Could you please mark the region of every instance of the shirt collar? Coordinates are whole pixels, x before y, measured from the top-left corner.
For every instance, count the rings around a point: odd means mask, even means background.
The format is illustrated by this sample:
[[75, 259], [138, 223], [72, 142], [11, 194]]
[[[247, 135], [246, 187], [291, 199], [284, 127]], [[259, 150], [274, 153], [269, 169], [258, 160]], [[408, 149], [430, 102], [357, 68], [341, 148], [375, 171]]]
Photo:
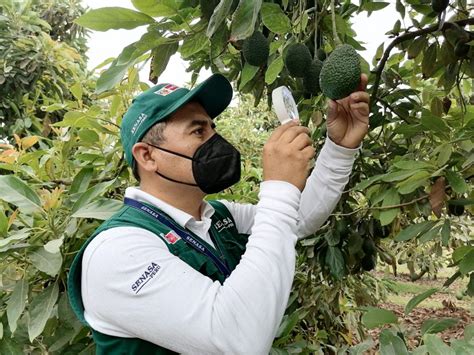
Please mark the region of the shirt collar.
[[[191, 222], [196, 222], [195, 218], [191, 215], [157, 198], [150, 194], [143, 191], [136, 187], [127, 187], [125, 193], [125, 197], [133, 199], [141, 202], [145, 202], [150, 204], [158, 208], [164, 212], [183, 228], [186, 228], [186, 225]], [[210, 219], [215, 211], [213, 207], [207, 202], [203, 200], [201, 207], [201, 220]]]

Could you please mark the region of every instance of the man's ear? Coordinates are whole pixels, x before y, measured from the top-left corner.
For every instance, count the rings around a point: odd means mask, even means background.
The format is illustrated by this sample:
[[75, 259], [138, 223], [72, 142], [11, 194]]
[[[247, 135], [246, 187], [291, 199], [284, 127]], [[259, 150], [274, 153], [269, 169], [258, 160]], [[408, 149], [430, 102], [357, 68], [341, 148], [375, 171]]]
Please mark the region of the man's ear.
[[157, 161], [153, 157], [151, 153], [150, 147], [147, 143], [139, 142], [132, 147], [132, 153], [135, 160], [138, 166], [143, 170], [149, 172], [155, 172], [158, 168]]

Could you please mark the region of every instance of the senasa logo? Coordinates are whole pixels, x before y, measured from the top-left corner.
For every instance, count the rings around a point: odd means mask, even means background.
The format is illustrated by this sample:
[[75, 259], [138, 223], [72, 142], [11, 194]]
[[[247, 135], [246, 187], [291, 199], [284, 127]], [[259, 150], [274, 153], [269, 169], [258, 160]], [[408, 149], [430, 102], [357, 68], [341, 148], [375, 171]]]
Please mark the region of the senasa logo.
[[134, 124], [131, 130], [131, 134], [135, 134], [135, 133], [144, 121], [148, 116], [147, 114], [143, 113], [141, 113], [138, 117], [137, 121]]
[[132, 292], [133, 290], [135, 294], [138, 294], [141, 289], [151, 280], [152, 280], [161, 268], [158, 264], [152, 262], [144, 271], [140, 276], [131, 286]]

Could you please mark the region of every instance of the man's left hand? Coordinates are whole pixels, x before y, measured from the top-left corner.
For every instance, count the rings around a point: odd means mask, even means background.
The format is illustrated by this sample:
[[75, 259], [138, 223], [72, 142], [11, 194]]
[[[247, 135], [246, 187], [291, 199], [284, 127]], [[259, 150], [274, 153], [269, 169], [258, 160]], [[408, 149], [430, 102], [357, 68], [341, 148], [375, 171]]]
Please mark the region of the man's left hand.
[[369, 117], [369, 95], [365, 90], [368, 80], [366, 75], [362, 73], [360, 84], [357, 90], [347, 97], [336, 101], [329, 99], [328, 105], [327, 129], [329, 138], [335, 143], [346, 148], [357, 148], [368, 131]]

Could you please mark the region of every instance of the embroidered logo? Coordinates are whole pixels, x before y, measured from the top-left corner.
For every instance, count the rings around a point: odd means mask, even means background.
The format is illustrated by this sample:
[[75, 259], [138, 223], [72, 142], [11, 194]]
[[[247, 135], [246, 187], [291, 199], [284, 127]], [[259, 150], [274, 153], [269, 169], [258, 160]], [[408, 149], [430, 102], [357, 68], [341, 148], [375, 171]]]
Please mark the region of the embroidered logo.
[[141, 289], [151, 280], [152, 280], [161, 268], [158, 264], [152, 262], [145, 270], [141, 275], [131, 286], [132, 291], [136, 294], [138, 294]]
[[134, 124], [131, 130], [131, 134], [135, 134], [135, 133], [148, 116], [144, 113], [141, 113], [138, 117], [137, 121]]
[[164, 235], [165, 240], [170, 244], [174, 244], [182, 238], [173, 231], [171, 231]]
[[227, 229], [235, 226], [231, 218], [229, 217], [227, 217], [222, 220], [217, 221], [214, 226], [215, 226], [216, 230], [219, 232], [225, 229]]
[[161, 96], [166, 96], [169, 94], [170, 94], [176, 90], [180, 88], [179, 87], [172, 84], [168, 84], [156, 91], [154, 93]]

